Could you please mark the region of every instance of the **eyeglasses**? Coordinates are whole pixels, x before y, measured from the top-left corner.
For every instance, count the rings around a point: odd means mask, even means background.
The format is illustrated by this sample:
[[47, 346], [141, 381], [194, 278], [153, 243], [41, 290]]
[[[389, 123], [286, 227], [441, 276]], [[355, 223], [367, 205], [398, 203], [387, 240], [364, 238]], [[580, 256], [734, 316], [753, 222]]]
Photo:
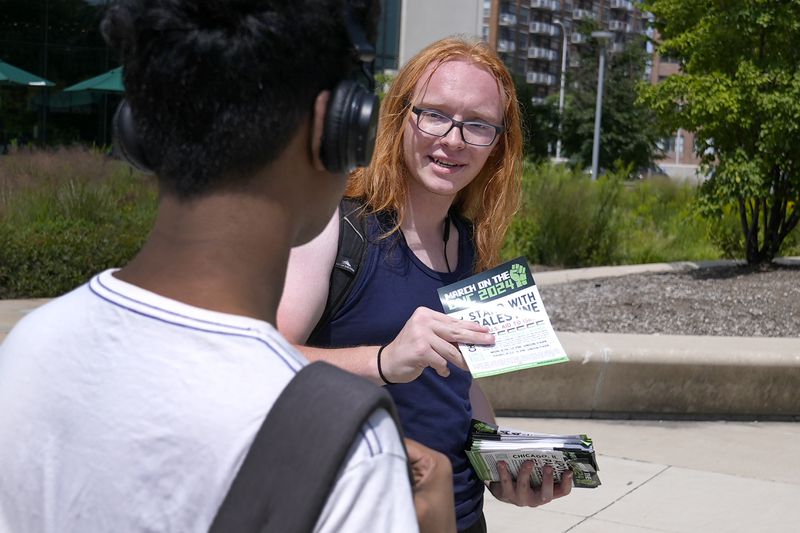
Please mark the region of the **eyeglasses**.
[[504, 127], [477, 121], [458, 121], [438, 111], [427, 109], [422, 109], [412, 106], [412, 111], [417, 117], [416, 124], [418, 129], [423, 132], [438, 137], [444, 137], [454, 128], [458, 128], [465, 143], [477, 146], [488, 146], [492, 144], [497, 136], [504, 131]]

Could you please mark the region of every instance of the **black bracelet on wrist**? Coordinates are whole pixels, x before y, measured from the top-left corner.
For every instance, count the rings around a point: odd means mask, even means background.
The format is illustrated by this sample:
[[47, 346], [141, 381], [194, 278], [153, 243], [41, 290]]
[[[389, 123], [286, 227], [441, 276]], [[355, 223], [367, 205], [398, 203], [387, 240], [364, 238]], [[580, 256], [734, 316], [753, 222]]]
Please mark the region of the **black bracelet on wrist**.
[[383, 351], [387, 345], [385, 344], [379, 347], [377, 354], [377, 367], [379, 375], [383, 382], [387, 385], [391, 385], [395, 384], [387, 379], [384, 374], [382, 370], [381, 361], [381, 355]]

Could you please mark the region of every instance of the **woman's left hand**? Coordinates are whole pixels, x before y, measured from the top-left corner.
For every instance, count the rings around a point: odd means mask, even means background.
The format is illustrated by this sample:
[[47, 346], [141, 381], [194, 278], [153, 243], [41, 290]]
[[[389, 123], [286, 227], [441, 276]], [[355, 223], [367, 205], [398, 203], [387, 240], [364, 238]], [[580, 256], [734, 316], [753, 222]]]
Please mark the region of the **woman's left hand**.
[[521, 467], [516, 481], [513, 480], [506, 462], [498, 462], [498, 468], [500, 475], [500, 482], [490, 482], [489, 491], [499, 500], [519, 506], [536, 507], [548, 503], [554, 499], [565, 496], [570, 493], [572, 485], [572, 472], [564, 472], [560, 483], [554, 483], [553, 476], [553, 469], [550, 465], [542, 468], [542, 485], [535, 488], [531, 486], [530, 480], [532, 471], [534, 466], [532, 461], [525, 461]]

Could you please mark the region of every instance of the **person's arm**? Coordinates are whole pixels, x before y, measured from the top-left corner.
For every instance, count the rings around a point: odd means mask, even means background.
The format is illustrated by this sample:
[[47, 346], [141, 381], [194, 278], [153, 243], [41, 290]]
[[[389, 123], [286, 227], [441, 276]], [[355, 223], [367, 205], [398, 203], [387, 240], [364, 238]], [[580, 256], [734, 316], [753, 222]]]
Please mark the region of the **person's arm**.
[[447, 456], [410, 439], [405, 438], [405, 443], [413, 479], [413, 490], [414, 505], [421, 533], [456, 533], [456, 526], [453, 486], [452, 466]]
[[[409, 461], [394, 420], [385, 410], [378, 410], [371, 416], [354, 442], [332, 488], [314, 529], [314, 533], [332, 533], [373, 531], [391, 533], [414, 533], [419, 529], [417, 508], [412, 479], [409, 479]], [[448, 504], [452, 510], [453, 504], [452, 499]]]
[[293, 344], [303, 344], [309, 337], [314, 327], [321, 317], [328, 297], [330, 278], [336, 258], [339, 234], [339, 209], [337, 208], [332, 218], [320, 234], [308, 243], [291, 249], [286, 274], [282, 297], [277, 313], [277, 326], [282, 335]]
[[[377, 366], [378, 346], [364, 346], [333, 349], [303, 346], [324, 311], [328, 294], [330, 277], [337, 251], [339, 232], [339, 216], [338, 211], [320, 235], [310, 242], [291, 251], [283, 294], [278, 310], [277, 321], [279, 331], [310, 360], [323, 360], [382, 385]], [[381, 366], [386, 379], [395, 383], [409, 382], [419, 376], [425, 368], [430, 366], [443, 377], [449, 376], [448, 361], [464, 369], [468, 368], [455, 343], [491, 344], [495, 341], [487, 328], [470, 321], [463, 321], [420, 306], [411, 316], [395, 339], [386, 346], [381, 355]]]

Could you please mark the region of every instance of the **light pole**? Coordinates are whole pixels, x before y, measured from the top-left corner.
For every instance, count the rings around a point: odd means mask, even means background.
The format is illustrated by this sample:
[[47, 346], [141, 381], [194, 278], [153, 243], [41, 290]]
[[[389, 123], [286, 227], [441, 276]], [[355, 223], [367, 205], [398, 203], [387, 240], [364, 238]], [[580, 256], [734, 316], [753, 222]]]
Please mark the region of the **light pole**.
[[566, 66], [568, 45], [567, 38], [568, 37], [565, 26], [561, 20], [553, 20], [553, 23], [559, 26], [561, 30], [562, 36], [561, 70], [560, 75], [559, 110], [559, 124], [555, 158], [557, 163], [561, 163], [562, 134], [563, 128], [563, 114], [565, 93]]
[[598, 76], [595, 117], [593, 145], [592, 152], [592, 169], [591, 180], [598, 180], [598, 170], [601, 120], [604, 80], [604, 74], [607, 42], [613, 38], [613, 33], [606, 31], [596, 31], [591, 33], [591, 36], [599, 42], [600, 48]]

